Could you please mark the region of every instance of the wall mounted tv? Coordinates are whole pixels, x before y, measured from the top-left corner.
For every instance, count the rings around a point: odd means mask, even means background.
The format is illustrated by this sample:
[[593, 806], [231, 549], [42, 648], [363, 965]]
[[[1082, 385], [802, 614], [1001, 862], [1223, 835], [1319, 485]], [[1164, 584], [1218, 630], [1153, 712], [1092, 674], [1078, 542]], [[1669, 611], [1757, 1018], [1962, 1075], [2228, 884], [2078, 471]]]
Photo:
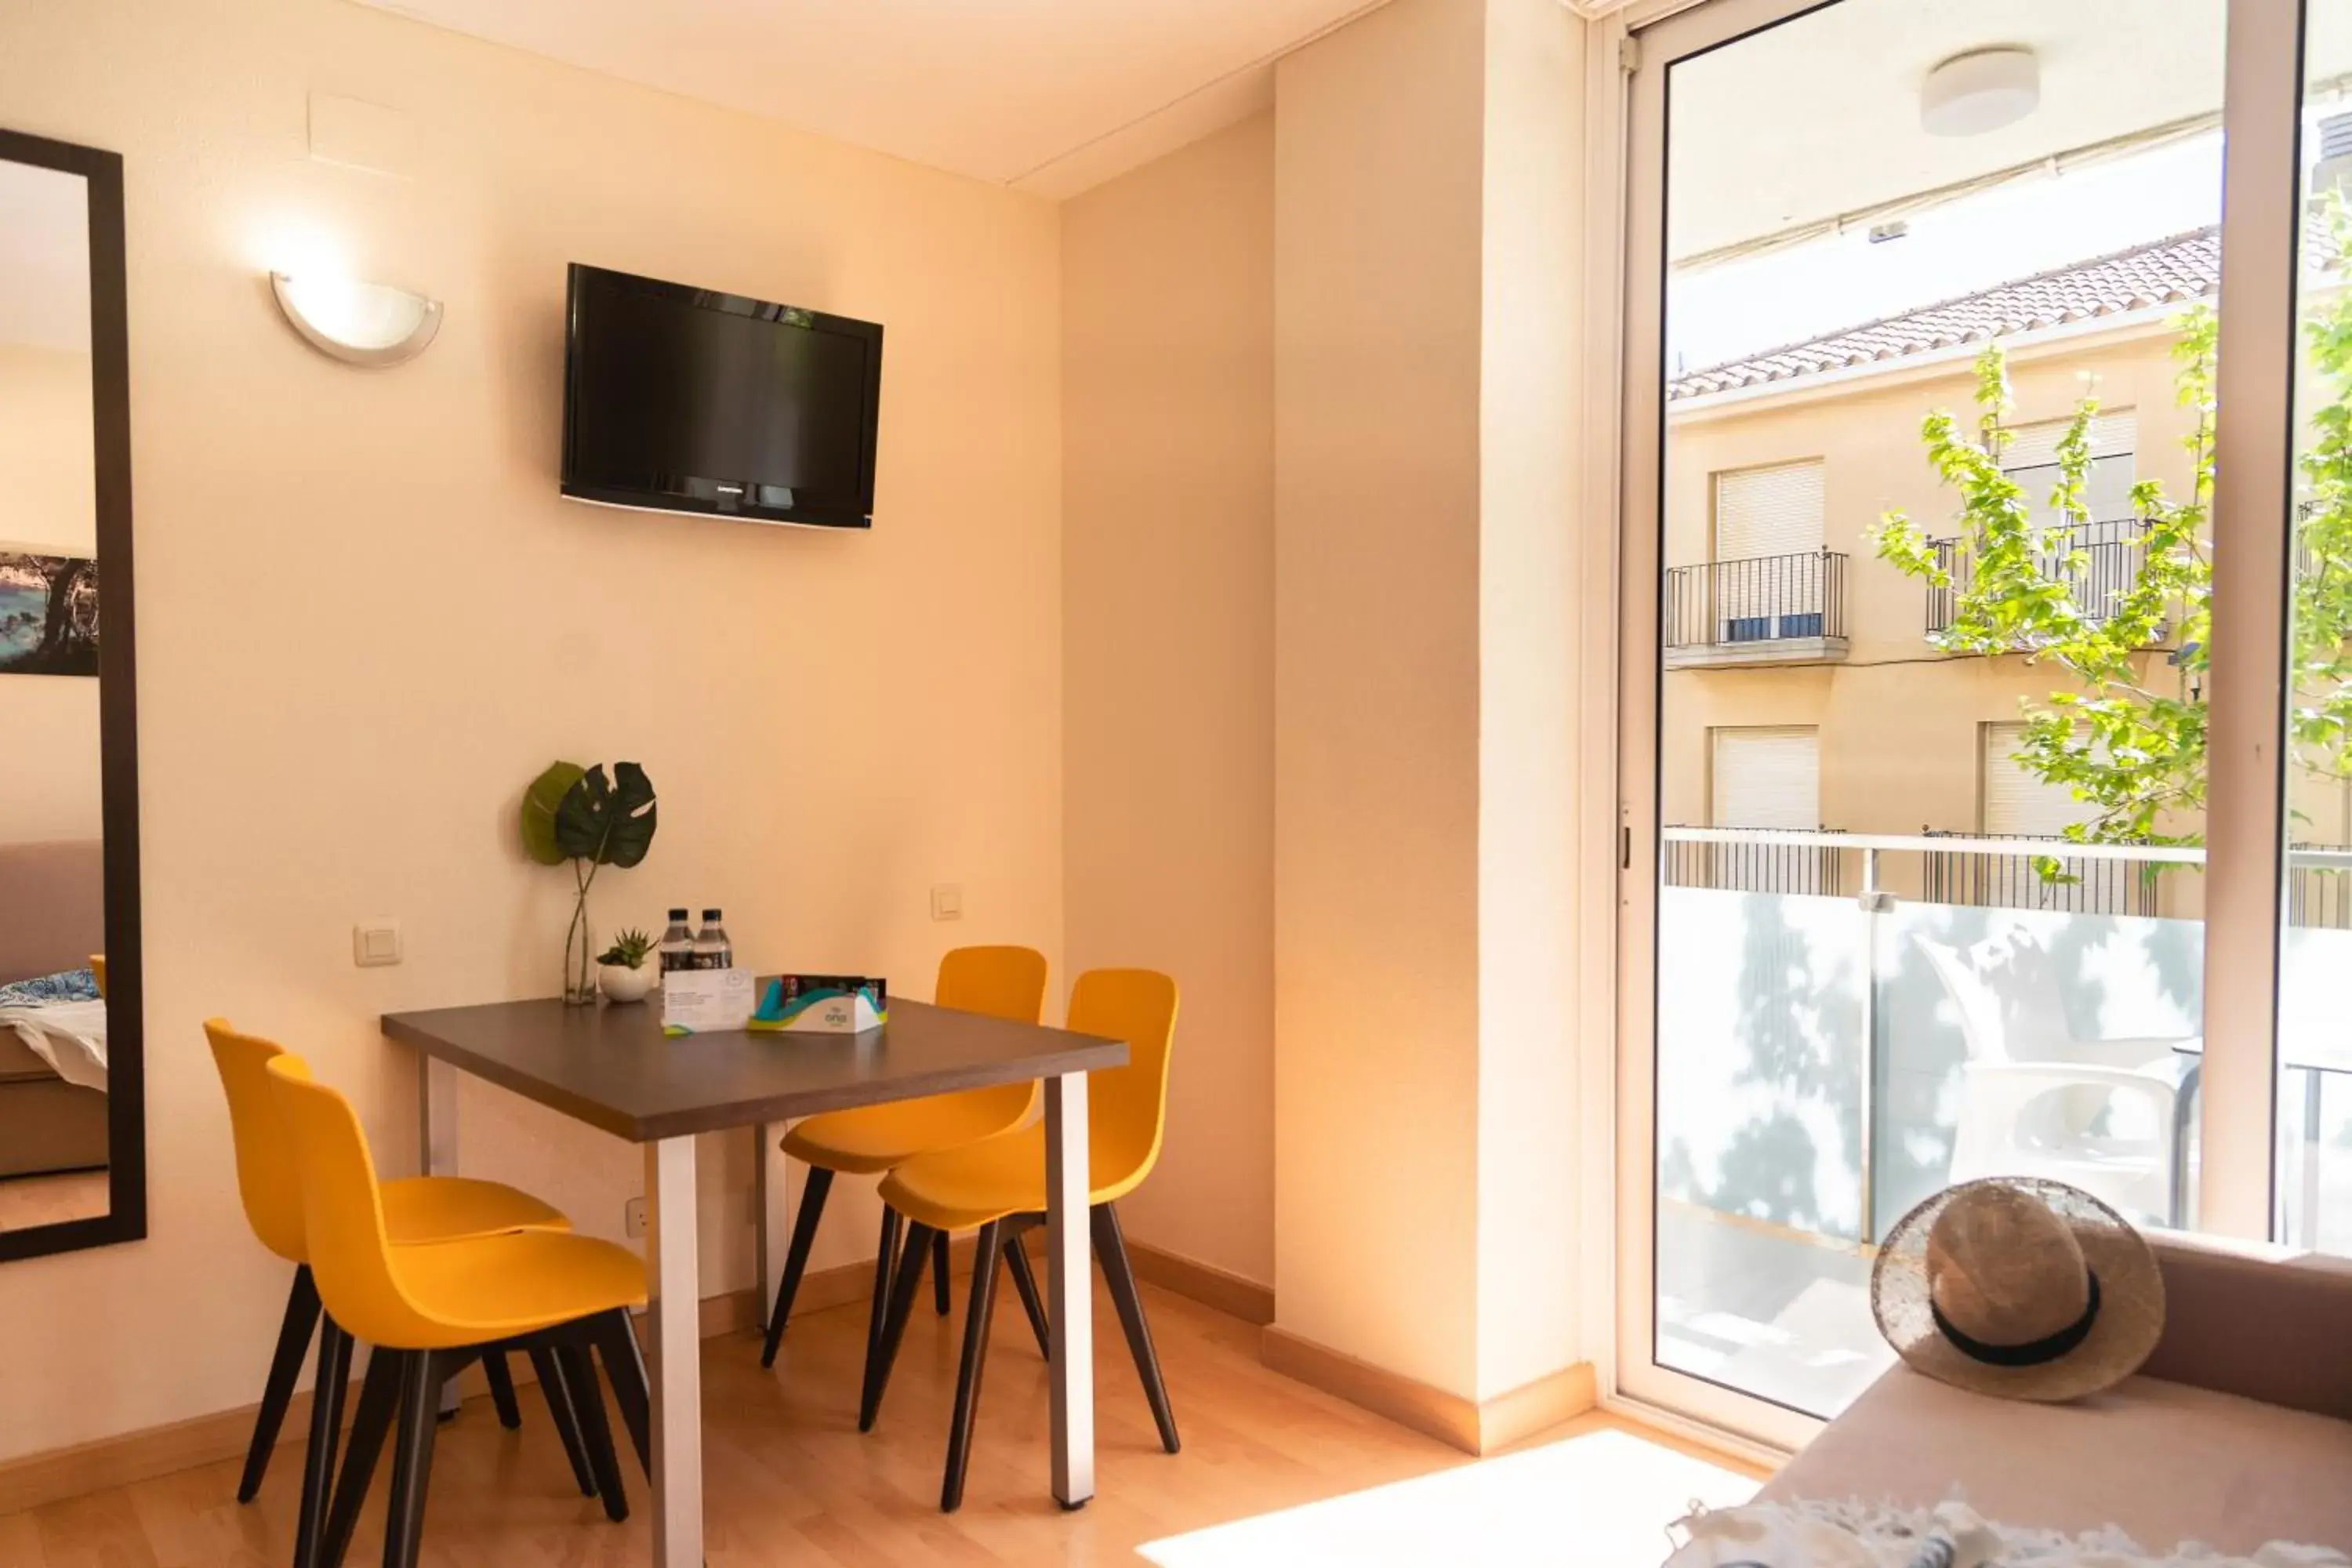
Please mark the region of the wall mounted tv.
[[593, 502], [771, 522], [853, 528], [871, 526], [883, 328], [875, 324], [574, 263], [569, 272], [562, 494]]

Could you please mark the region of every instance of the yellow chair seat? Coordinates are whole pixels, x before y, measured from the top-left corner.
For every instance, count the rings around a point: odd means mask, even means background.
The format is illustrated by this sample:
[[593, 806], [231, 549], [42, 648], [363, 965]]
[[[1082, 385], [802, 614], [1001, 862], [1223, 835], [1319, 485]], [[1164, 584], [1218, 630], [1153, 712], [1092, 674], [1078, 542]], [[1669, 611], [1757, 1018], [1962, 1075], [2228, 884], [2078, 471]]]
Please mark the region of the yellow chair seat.
[[[898, 1164], [880, 1185], [882, 1199], [910, 1220], [938, 1230], [959, 1231], [1013, 1215], [1043, 1212], [1046, 1206], [1045, 1138], [1042, 1122], [985, 1141], [913, 1158]], [[1115, 1202], [1139, 1186], [1150, 1169], [1129, 1149], [1115, 1144], [1090, 1146], [1090, 1205]]]
[[389, 1253], [394, 1279], [405, 1308], [415, 1316], [413, 1349], [453, 1348], [524, 1334], [621, 1308], [641, 1308], [647, 1300], [645, 1265], [635, 1253], [610, 1242], [547, 1231], [520, 1231], [467, 1240], [400, 1247]]
[[1003, 1131], [1024, 1113], [1034, 1091], [1031, 1085], [1010, 1086], [1011, 1094], [965, 1091], [878, 1106], [817, 1114], [796, 1124], [782, 1140], [783, 1152], [806, 1163], [846, 1174], [869, 1174], [888, 1169], [917, 1154], [968, 1144]]
[[489, 1237], [523, 1229], [569, 1232], [571, 1223], [562, 1212], [524, 1192], [503, 1184], [469, 1178], [439, 1176], [394, 1179], [382, 1184], [382, 1196], [387, 1237], [394, 1244], [427, 1244]]

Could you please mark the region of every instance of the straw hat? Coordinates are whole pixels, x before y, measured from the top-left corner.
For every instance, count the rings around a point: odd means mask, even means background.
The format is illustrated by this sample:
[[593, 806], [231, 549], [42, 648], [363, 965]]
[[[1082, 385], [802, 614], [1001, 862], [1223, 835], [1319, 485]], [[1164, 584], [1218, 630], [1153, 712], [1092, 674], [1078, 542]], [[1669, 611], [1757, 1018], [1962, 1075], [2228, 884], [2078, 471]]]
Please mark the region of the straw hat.
[[2104, 1390], [2133, 1373], [2153, 1352], [2162, 1331], [2165, 1300], [2160, 1269], [2146, 1240], [2115, 1211], [2084, 1191], [2044, 1179], [1994, 1177], [1955, 1185], [1921, 1203], [1892, 1228], [1874, 1268], [1871, 1300], [1880, 1331], [1905, 1361], [1918, 1371], [1958, 1387], [2000, 1397], [2051, 1402], [2071, 1400]]

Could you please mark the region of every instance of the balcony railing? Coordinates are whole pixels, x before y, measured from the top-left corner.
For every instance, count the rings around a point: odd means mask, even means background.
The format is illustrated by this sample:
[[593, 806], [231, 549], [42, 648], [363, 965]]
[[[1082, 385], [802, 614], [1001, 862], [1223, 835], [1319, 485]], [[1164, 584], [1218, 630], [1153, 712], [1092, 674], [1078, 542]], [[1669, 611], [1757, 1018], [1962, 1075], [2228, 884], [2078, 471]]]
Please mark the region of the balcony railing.
[[1817, 834], [1766, 829], [1740, 829], [1723, 836], [1697, 841], [1675, 837], [1692, 829], [1670, 826], [1663, 852], [1663, 875], [1665, 885], [1755, 892], [1841, 895], [1845, 889], [1840, 849], [1821, 844]]
[[2288, 919], [2290, 926], [2309, 929], [2352, 930], [2352, 847], [2297, 845], [2291, 847], [2287, 878]]
[[[2040, 574], [2049, 580], [2065, 582], [2074, 605], [2090, 622], [2100, 623], [2110, 616], [2114, 601], [2137, 584], [2145, 559], [2146, 524], [2137, 517], [2095, 521], [2049, 531], [2050, 548], [2039, 558]], [[1950, 578], [1950, 587], [1927, 589], [1927, 630], [1931, 635], [1949, 630], [1956, 617], [1958, 600], [1973, 583], [1973, 554], [1960, 538], [1930, 541], [1937, 565]], [[2084, 559], [2078, 563], [2072, 559], [2078, 552]]]
[[[1970, 907], [2048, 910], [2085, 914], [2153, 916], [2158, 914], [2158, 867], [2143, 863], [2086, 858], [2061, 852], [2071, 847], [2063, 838], [2036, 838], [2051, 848], [2018, 854], [1987, 853], [1982, 847], [1930, 852], [1922, 857], [1922, 893], [1927, 901]], [[2040, 861], [2054, 858], [2058, 878], [2044, 878]], [[1958, 837], [1961, 835], [1923, 828], [1927, 837]]]
[[1665, 574], [1662, 632], [1668, 665], [1843, 657], [1846, 636], [1845, 554], [1819, 551], [1670, 568]]

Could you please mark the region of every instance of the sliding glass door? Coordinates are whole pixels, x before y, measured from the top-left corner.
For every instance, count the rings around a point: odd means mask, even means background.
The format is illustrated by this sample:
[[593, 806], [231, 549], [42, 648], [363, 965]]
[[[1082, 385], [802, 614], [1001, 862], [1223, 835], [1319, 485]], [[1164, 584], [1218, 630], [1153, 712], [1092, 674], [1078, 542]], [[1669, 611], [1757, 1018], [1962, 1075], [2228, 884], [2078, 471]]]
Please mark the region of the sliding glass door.
[[1627, 855], [1621, 889], [1617, 1392], [1786, 1447], [1836, 1413], [1889, 1363], [1867, 1301], [1875, 1245], [1909, 1206], [1951, 1182], [1999, 1173], [2051, 1176], [2088, 1189], [2139, 1224], [2352, 1244], [2352, 298], [2337, 270], [2352, 229], [2352, 0], [2312, 0], [2308, 39], [2278, 0], [1714, 1], [1637, 32], [1629, 84], [1620, 747]]

